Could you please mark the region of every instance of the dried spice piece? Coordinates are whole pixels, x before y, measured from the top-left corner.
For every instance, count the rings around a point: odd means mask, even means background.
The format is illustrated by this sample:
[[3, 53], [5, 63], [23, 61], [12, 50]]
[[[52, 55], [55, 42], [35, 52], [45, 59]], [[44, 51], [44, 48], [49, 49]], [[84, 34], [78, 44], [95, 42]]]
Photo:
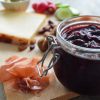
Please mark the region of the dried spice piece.
[[33, 45], [30, 45], [30, 51], [34, 50], [35, 46], [35, 44], [31, 44]]
[[34, 39], [33, 41], [29, 43], [29, 47], [30, 51], [34, 50], [35, 48], [36, 40]]
[[21, 45], [18, 47], [18, 51], [25, 51], [23, 50], [27, 49], [28, 45]]
[[46, 25], [41, 29], [40, 29], [38, 33], [40, 34], [44, 34], [46, 32], [52, 32], [52, 31], [55, 27], [57, 25], [53, 24], [55, 23], [53, 22], [50, 20], [49, 20], [47, 25]]
[[48, 22], [49, 26], [50, 25], [54, 24], [50, 19]]
[[48, 42], [46, 38], [45, 37], [41, 38], [38, 42], [38, 46], [41, 51], [44, 52], [48, 49]]
[[44, 52], [48, 49], [48, 41], [45, 39], [50, 35], [56, 36], [56, 26], [53, 21], [49, 20], [46, 26], [42, 28], [39, 32], [39, 34], [43, 35], [43, 36], [38, 42], [38, 46], [41, 51]]
[[50, 35], [56, 36], [56, 26], [53, 27], [55, 28], [51, 29], [53, 30], [49, 32], [45, 32], [44, 36], [46, 37]]

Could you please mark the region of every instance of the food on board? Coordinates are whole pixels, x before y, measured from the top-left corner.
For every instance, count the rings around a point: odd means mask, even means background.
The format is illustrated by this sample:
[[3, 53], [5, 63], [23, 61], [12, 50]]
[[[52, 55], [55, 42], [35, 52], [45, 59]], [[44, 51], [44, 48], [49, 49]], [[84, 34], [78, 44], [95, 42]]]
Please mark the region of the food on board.
[[8, 84], [12, 84], [10, 82], [12, 81], [13, 84], [12, 87], [21, 91], [25, 93], [33, 93], [33, 94], [41, 91], [45, 89], [49, 84], [49, 76], [41, 77], [39, 76], [38, 71], [36, 67], [37, 62], [41, 59], [39, 58], [35, 58], [31, 59], [24, 57], [13, 56], [9, 58], [8, 58], [2, 66], [1, 64], [0, 71], [0, 82], [8, 82]]

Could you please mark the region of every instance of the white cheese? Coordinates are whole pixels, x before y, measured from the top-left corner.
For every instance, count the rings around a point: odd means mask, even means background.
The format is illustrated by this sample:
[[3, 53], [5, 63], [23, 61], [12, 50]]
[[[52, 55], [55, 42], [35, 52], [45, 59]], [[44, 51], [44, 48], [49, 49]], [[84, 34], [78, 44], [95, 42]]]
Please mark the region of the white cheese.
[[17, 12], [19, 13], [11, 12], [7, 12], [1, 11], [0, 14], [0, 34], [2, 33], [8, 35], [17, 37], [22, 38], [29, 39], [36, 34], [36, 33], [38, 29], [43, 23], [46, 18], [46, 15], [32, 13], [28, 13], [22, 12], [24, 13], [20, 12], [21, 13]]

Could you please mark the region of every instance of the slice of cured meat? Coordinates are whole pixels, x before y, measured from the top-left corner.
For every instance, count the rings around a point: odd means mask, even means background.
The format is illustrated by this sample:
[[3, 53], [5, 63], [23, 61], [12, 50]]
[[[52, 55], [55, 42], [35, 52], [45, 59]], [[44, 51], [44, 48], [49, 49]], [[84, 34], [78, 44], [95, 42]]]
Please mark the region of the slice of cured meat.
[[12, 84], [13, 83], [14, 83], [13, 86], [14, 87], [17, 89], [18, 89], [26, 93], [28, 92], [31, 93], [35, 93], [39, 92], [44, 89], [49, 85], [49, 77], [47, 76], [43, 77], [39, 77], [39, 76], [36, 66], [37, 62], [41, 59], [39, 58], [35, 58], [31, 59], [24, 57], [13, 56], [9, 58], [5, 61], [5, 64], [0, 67], [0, 82], [5, 82], [9, 83], [10, 80], [13, 80]]

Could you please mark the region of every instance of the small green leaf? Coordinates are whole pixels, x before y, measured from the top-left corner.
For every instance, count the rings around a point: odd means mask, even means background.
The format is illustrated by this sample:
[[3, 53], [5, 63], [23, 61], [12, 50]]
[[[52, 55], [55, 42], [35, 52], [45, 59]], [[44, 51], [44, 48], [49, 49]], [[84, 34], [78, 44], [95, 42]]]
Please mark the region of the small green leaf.
[[69, 7], [73, 15], [76, 16], [80, 15], [79, 11], [76, 9], [70, 6], [71, 7]]
[[16, 2], [21, 0], [9, 0], [12, 2]]
[[55, 7], [60, 8], [65, 8], [70, 6], [67, 4], [62, 4], [60, 3], [55, 5], [57, 6]]
[[59, 19], [57, 20], [65, 20], [63, 19], [68, 18], [72, 16], [72, 12], [70, 11], [69, 7], [65, 7], [67, 8], [61, 8], [57, 9], [56, 14], [55, 12], [55, 16]]
[[64, 20], [64, 19], [76, 16], [80, 16], [79, 15], [78, 9], [77, 11], [76, 9], [69, 6], [65, 7], [62, 7], [57, 9], [55, 13], [55, 15], [58, 19], [59, 20]]

